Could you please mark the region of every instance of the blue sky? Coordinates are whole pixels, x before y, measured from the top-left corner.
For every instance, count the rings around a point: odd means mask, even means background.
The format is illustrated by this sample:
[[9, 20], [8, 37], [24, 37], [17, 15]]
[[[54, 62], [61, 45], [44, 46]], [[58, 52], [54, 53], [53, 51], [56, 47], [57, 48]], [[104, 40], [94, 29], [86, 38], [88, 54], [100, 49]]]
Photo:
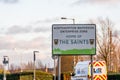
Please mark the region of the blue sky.
[[72, 21], [70, 20], [62, 20], [60, 19], [61, 17], [74, 18], [77, 24], [78, 23], [88, 23], [89, 20], [93, 20], [94, 21], [98, 19], [99, 18], [104, 18], [102, 19], [109, 18], [114, 24], [114, 30], [120, 30], [119, 28], [120, 22], [119, 24], [120, 19], [119, 14], [120, 16], [120, 0], [0, 0], [0, 60], [1, 62], [4, 55], [8, 55], [10, 58], [10, 63], [18, 63], [19, 65], [20, 61], [20, 60], [22, 56], [22, 62], [25, 62], [32, 61], [33, 55], [33, 51], [35, 50], [39, 50], [39, 52], [41, 53], [37, 54], [37, 59], [38, 59], [42, 60], [44, 64], [48, 64], [49, 63], [53, 64], [53, 60], [51, 58], [51, 28], [52, 24], [61, 23], [72, 23]]

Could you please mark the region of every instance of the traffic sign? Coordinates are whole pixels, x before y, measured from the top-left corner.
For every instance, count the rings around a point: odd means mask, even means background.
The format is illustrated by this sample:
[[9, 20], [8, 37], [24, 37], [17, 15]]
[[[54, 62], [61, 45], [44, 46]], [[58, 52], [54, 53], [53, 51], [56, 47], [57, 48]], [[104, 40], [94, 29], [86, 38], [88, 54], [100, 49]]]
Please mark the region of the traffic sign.
[[52, 27], [52, 54], [55, 55], [78, 55], [82, 54], [87, 55], [92, 55], [96, 53], [96, 25], [94, 24], [53, 24]]

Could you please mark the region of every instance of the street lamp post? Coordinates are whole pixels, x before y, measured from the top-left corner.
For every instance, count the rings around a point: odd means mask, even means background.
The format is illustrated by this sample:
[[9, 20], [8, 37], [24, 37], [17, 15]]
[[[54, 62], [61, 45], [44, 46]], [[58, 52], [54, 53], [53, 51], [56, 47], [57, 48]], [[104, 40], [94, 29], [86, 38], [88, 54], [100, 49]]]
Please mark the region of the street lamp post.
[[36, 80], [35, 69], [36, 69], [35, 64], [36, 58], [36, 54], [34, 54], [40, 52], [38, 51], [33, 51], [33, 55], [34, 67], [34, 74], [33, 78], [34, 76], [33, 80]]
[[[73, 18], [61, 17], [61, 19], [63, 19], [68, 20], [66, 19], [72, 20], [73, 24], [75, 24], [75, 19]], [[73, 63], [74, 61], [73, 65], [74, 63], [74, 67], [76, 63], [75, 60], [75, 55], [74, 57]], [[79, 61], [79, 56], [78, 59]]]
[[76, 19], [72, 18], [61, 17], [61, 19], [68, 19], [73, 21], [73, 24], [75, 24], [75, 20]]
[[[4, 68], [4, 73], [3, 80], [6, 80], [6, 72], [5, 67], [7, 63], [8, 65], [9, 64], [9, 58], [7, 57], [9, 56], [3, 56], [3, 60]], [[9, 65], [8, 66], [9, 69]]]

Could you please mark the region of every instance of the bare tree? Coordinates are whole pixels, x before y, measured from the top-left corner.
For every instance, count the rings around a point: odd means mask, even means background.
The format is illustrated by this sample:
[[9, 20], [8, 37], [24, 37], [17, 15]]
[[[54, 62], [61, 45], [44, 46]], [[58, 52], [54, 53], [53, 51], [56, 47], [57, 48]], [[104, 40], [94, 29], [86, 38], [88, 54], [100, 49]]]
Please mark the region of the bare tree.
[[31, 62], [28, 62], [26, 66], [25, 64], [25, 69], [30, 70], [32, 70], [34, 67], [32, 60]]
[[1, 63], [0, 65], [0, 69], [3, 69], [3, 65]]
[[[113, 46], [115, 46], [114, 53], [112, 53], [117, 55], [114, 57], [116, 59], [113, 59], [113, 63], [115, 64], [113, 64], [114, 66], [113, 65], [114, 69], [115, 67], [114, 72], [120, 72], [120, 48], [119, 50], [120, 46], [120, 39], [118, 31], [116, 30], [113, 34], [114, 39], [116, 40], [116, 44]], [[114, 56], [114, 55], [113, 54], [113, 56]]]
[[[115, 50], [116, 46], [114, 45], [116, 45], [115, 40], [113, 42], [113, 31], [112, 27], [114, 27], [113, 23], [108, 19], [104, 20], [103, 19], [99, 19], [98, 21], [99, 23], [97, 29], [97, 47], [98, 55], [99, 59], [101, 59], [105, 61], [106, 62], [108, 71], [111, 71], [112, 69], [112, 65], [115, 65], [112, 63], [114, 63], [115, 60], [116, 62], [116, 57]], [[116, 65], [118, 64], [114, 64]]]
[[11, 64], [9, 70], [11, 73], [18, 72], [20, 71], [20, 67], [15, 65], [16, 64]]
[[[117, 49], [116, 52], [118, 55], [117, 57], [118, 61], [117, 59], [118, 65], [118, 72], [120, 72], [120, 51], [119, 47], [120, 49], [120, 44], [119, 44]], [[120, 40], [119, 41], [120, 43]]]

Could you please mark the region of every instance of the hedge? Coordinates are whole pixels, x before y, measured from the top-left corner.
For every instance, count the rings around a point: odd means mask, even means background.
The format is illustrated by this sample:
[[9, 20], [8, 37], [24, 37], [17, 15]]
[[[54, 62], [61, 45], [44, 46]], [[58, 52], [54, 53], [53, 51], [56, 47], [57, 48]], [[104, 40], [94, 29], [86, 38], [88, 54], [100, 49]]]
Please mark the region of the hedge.
[[[120, 80], [120, 73], [109, 73], [107, 76], [107, 80]], [[71, 76], [71, 73], [69, 72], [65, 72], [67, 73], [62, 73], [61, 78], [61, 80], [70, 80]]]
[[36, 71], [36, 80], [53, 80], [53, 75], [49, 73], [40, 71]]
[[[33, 80], [33, 71], [29, 71], [27, 72], [28, 71], [20, 73], [8, 74], [6, 76], [6, 80]], [[53, 80], [53, 75], [49, 73], [44, 72], [37, 70], [36, 73], [36, 80]], [[0, 80], [3, 80], [3, 74], [0, 74]]]
[[120, 73], [109, 73], [108, 76], [108, 80], [120, 80]]

